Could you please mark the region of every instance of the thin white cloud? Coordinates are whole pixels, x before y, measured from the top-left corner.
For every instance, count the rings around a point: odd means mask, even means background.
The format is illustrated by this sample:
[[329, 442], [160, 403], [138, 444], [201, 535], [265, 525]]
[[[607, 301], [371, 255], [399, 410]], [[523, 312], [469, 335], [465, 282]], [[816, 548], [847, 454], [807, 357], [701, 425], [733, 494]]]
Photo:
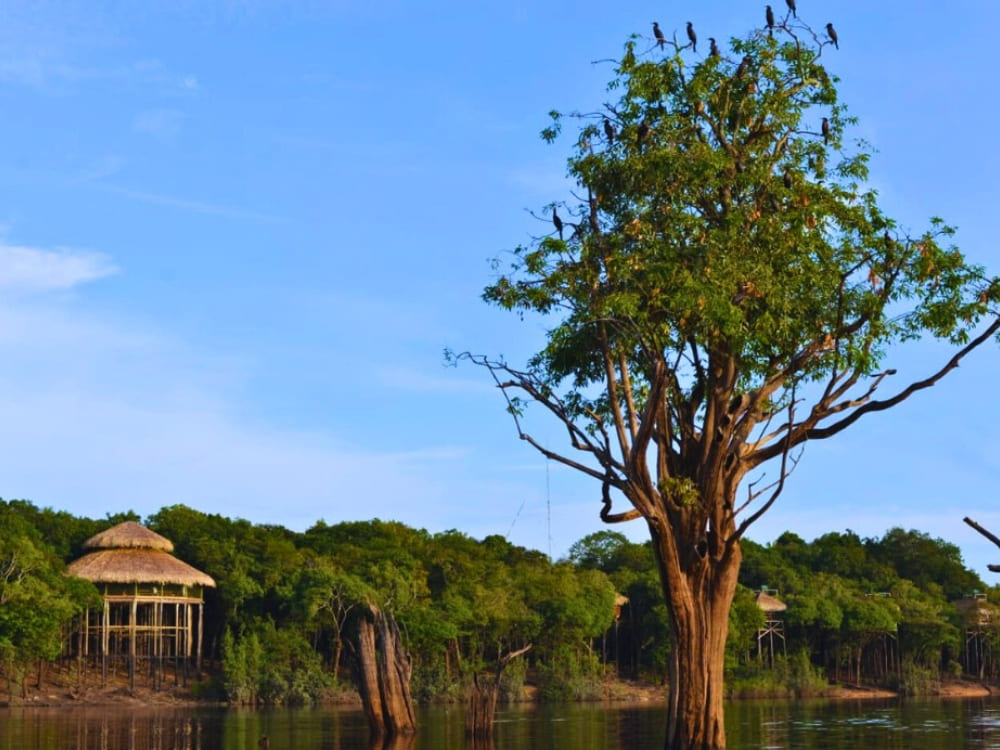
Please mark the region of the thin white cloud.
[[47, 250], [28, 247], [0, 244], [0, 288], [19, 291], [64, 290], [117, 273], [118, 269], [105, 254], [76, 250]]
[[282, 222], [287, 220], [282, 217], [234, 207], [197, 201], [179, 197], [130, 189], [99, 182], [94, 182], [95, 187], [138, 201], [190, 211], [197, 213], [239, 219], [249, 219], [272, 222]]
[[[199, 350], [160, 327], [87, 311], [84, 297], [36, 295], [29, 299], [0, 294], [0, 423], [0, 494], [95, 517], [131, 508], [144, 515], [181, 502], [201, 510], [304, 529], [322, 517], [332, 521], [379, 517], [438, 528], [451, 526], [448, 507], [454, 501], [447, 479], [469, 463], [469, 450], [451, 440], [419, 442], [403, 450], [345, 440], [338, 433], [351, 433], [350, 425], [328, 430], [293, 429], [260, 419], [245, 391], [253, 377], [252, 363], [226, 352]], [[80, 279], [94, 273], [64, 271], [67, 279]], [[43, 284], [44, 275], [38, 270], [32, 283]], [[49, 257], [34, 251], [30, 258]]]
[[180, 130], [184, 115], [181, 111], [174, 109], [153, 109], [141, 112], [134, 117], [132, 125], [134, 131], [154, 136], [163, 139], [173, 138]]

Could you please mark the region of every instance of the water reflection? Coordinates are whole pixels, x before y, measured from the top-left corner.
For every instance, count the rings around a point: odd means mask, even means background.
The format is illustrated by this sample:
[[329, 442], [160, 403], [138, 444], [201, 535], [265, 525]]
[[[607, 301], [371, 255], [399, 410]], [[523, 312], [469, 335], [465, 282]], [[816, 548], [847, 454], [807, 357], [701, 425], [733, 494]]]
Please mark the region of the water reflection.
[[[401, 736], [381, 738], [375, 737], [370, 738], [369, 743], [369, 750], [413, 750], [416, 746], [416, 735], [401, 735]], [[492, 750], [492, 748], [484, 748], [481, 750]]]
[[166, 711], [107, 709], [92, 708], [88, 709], [40, 709], [13, 711], [0, 725], [0, 747], [15, 749], [55, 748], [61, 750], [203, 750], [217, 746], [218, 735], [193, 712], [185, 709]]
[[[275, 750], [505, 750], [572, 748], [576, 750], [659, 750], [663, 744], [666, 717], [662, 708], [578, 705], [548, 707], [520, 707], [499, 712], [494, 739], [474, 742], [465, 738], [462, 711], [457, 707], [429, 709], [420, 714], [420, 732], [415, 736], [371, 740], [361, 711], [331, 709], [266, 710], [105, 708], [0, 710], [0, 749], [11, 750], [244, 750], [262, 747]], [[978, 700], [970, 701], [825, 702], [810, 703], [756, 702], [730, 704], [727, 708], [727, 725], [730, 750], [854, 750], [862, 747], [873, 750], [983, 750], [1000, 748], [1000, 702]]]

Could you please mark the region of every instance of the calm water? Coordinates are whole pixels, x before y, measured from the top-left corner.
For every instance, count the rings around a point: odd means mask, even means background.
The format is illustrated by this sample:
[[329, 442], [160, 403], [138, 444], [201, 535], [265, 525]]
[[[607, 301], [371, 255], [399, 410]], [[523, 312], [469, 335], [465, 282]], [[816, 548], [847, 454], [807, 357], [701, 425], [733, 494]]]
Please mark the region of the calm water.
[[[259, 747], [260, 737], [268, 736], [270, 750], [465, 750], [462, 715], [459, 709], [430, 709], [421, 714], [421, 731], [415, 739], [383, 745], [370, 745], [363, 715], [356, 710], [314, 709], [255, 711], [215, 709], [130, 709], [114, 708], [18, 709], [0, 710], [0, 750], [233, 750]], [[748, 702], [731, 704], [726, 708], [730, 750], [856, 750], [975, 750], [1000, 747], [1000, 701], [929, 701], [780, 703]], [[572, 705], [564, 707], [522, 708], [500, 712], [495, 742], [485, 750], [555, 750], [660, 750], [663, 740], [665, 715], [662, 709]]]

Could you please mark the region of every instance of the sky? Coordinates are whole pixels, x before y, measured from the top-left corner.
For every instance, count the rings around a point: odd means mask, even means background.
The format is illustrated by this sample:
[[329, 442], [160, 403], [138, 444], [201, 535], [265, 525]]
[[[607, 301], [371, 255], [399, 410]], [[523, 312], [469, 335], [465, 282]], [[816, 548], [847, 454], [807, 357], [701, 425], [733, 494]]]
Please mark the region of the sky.
[[[633, 32], [650, 39], [652, 21], [681, 38], [690, 19], [703, 40], [743, 35], [763, 21], [764, 4], [730, 0], [647, 3], [548, 2], [156, 0], [141, 3], [55, 0], [4, 0], [0, 16], [0, 495], [95, 518], [132, 509], [144, 517], [169, 504], [303, 530], [315, 523], [382, 518], [437, 532], [455, 528], [479, 539], [492, 533], [561, 558], [575, 541], [600, 529], [600, 487], [540, 457], [518, 439], [500, 397], [482, 370], [444, 366], [443, 349], [499, 355], [520, 363], [544, 340], [544, 326], [487, 306], [479, 295], [493, 277], [489, 261], [551, 229], [530, 213], [568, 196], [569, 137], [547, 146], [539, 137], [550, 109], [596, 111], [608, 97], [609, 64]], [[827, 59], [857, 125], [852, 134], [875, 145], [871, 179], [887, 212], [916, 233], [936, 214], [959, 227], [956, 242], [972, 260], [1000, 273], [995, 216], [1000, 197], [995, 36], [1000, 7], [977, 0], [908, 4], [798, 1], [799, 14], [817, 28], [834, 21], [841, 47]], [[1000, 562], [1000, 551], [961, 522], [966, 514], [1000, 534], [1000, 427], [994, 387], [1000, 368], [1000, 344], [990, 343], [936, 387], [807, 450], [776, 505], [749, 534], [764, 543], [788, 529], [807, 539], [848, 528], [868, 538], [900, 525], [949, 540], [990, 584], [986, 562]], [[926, 376], [948, 355], [940, 346], [918, 344], [889, 357], [902, 376]], [[560, 429], [538, 422], [535, 435], [554, 449], [563, 446]], [[612, 528], [640, 541], [646, 534], [639, 522]]]

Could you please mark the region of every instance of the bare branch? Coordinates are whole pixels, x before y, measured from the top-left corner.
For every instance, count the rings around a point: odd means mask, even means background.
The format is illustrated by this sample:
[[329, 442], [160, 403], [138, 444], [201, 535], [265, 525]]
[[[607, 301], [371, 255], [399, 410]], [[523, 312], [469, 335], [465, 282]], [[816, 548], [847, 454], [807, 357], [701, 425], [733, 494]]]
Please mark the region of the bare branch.
[[1000, 328], [1000, 317], [997, 317], [986, 330], [958, 352], [937, 372], [925, 379], [915, 382], [895, 396], [881, 401], [871, 401], [859, 407], [843, 420], [827, 427], [814, 429], [807, 432], [803, 439], [824, 439], [836, 434], [852, 424], [865, 414], [884, 410], [896, 405], [918, 391], [931, 387], [943, 378], [947, 373], [956, 368], [965, 356], [993, 336]]
[[966, 517], [962, 520], [997, 546], [1000, 547], [1000, 537], [998, 537], [980, 525], [969, 517]]
[[[784, 443], [784, 448], [781, 455], [780, 475], [775, 488], [773, 492], [766, 502], [751, 515], [742, 522], [731, 539], [737, 541], [742, 538], [748, 528], [766, 512], [774, 503], [783, 490], [786, 479], [789, 473], [788, 466], [789, 453], [793, 445], [791, 437], [793, 433], [789, 432]], [[788, 423], [794, 423], [794, 412], [795, 406], [794, 387], [788, 410]]]

